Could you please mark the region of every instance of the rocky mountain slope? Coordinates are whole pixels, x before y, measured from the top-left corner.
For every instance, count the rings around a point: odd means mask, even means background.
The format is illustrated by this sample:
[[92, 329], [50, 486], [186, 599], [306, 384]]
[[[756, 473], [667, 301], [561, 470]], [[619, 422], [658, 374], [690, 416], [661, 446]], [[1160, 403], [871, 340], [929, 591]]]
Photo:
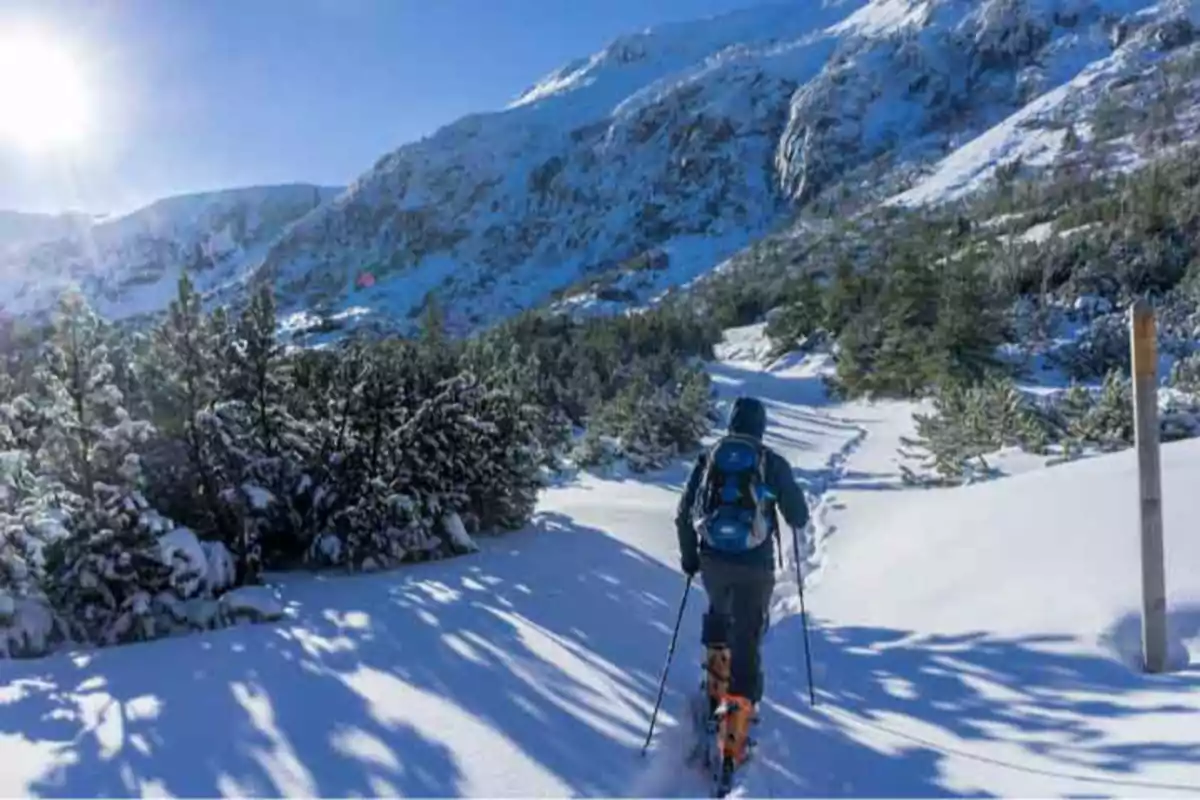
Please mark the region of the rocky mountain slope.
[[210, 292], [240, 278], [244, 269], [260, 260], [267, 247], [292, 223], [337, 194], [341, 189], [298, 184], [227, 190], [165, 199], [125, 216], [100, 220], [74, 215], [67, 217], [12, 216], [7, 219], [21, 218], [21, 225], [13, 224], [10, 236], [0, 238], [0, 303], [6, 313], [40, 312], [50, 306], [59, 292], [67, 286], [79, 286], [102, 314], [114, 318], [127, 318], [162, 310], [174, 295], [178, 278], [185, 269], [199, 288]]
[[227, 299], [257, 281], [271, 282], [292, 328], [321, 315], [348, 314], [402, 328], [436, 295], [460, 332], [548, 302], [584, 311], [624, 308], [688, 283], [763, 235], [787, 224], [797, 207], [843, 214], [879, 203], [922, 204], [971, 191], [1003, 169], [1054, 164], [1103, 102], [1108, 88], [1153, 70], [1163, 55], [1190, 46], [1200, 17], [1196, 0], [797, 0], [622, 36], [601, 51], [548, 74], [501, 111], [471, 115], [386, 155], [340, 194], [296, 186], [252, 239], [231, 244], [221, 202], [182, 239], [130, 233], [138, 224], [113, 226], [97, 270], [79, 238], [37, 247], [18, 274], [50, 274], [83, 280], [105, 313], [126, 315], [160, 308], [178, 271], [198, 265], [203, 288]]
[[502, 112], [470, 116], [386, 156], [332, 203], [303, 219], [269, 251], [258, 277], [275, 282], [285, 308], [301, 309], [319, 303], [357, 306], [398, 318], [420, 309], [428, 293], [436, 294], [461, 328], [471, 327], [553, 299], [577, 306], [637, 303], [693, 278], [768, 230], [796, 206], [852, 194], [858, 204], [884, 199], [907, 187], [919, 167], [947, 156], [1017, 114], [1020, 129], [1057, 125], [1058, 131], [1037, 137], [1043, 161], [1052, 161], [1067, 134], [1053, 116], [1077, 112], [1090, 100], [1063, 87], [1127, 73], [1190, 41], [1195, 3], [1140, 0], [886, 0], [813, 3], [807, 0], [624, 36], [599, 53], [547, 75]]

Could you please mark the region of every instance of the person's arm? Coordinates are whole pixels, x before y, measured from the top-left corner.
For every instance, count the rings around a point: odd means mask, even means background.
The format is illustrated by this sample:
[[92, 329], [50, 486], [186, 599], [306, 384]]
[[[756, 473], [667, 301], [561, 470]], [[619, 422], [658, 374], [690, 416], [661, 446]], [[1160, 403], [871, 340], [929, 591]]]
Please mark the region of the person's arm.
[[704, 470], [705, 457], [702, 453], [697, 459], [693, 467], [684, 492], [677, 508], [675, 521], [682, 562], [686, 564], [698, 557], [698, 540], [693, 524], [691, 512], [697, 490]]
[[768, 482], [776, 498], [778, 509], [790, 527], [795, 531], [800, 531], [807, 526], [810, 514], [803, 491], [795, 480], [790, 464], [780, 455], [772, 451], [768, 460]]

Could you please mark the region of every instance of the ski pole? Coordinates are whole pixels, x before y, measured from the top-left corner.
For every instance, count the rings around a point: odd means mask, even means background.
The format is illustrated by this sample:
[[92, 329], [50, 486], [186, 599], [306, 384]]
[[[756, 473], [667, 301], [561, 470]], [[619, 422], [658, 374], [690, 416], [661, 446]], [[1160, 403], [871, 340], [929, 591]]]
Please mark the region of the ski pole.
[[689, 575], [686, 582], [668, 652], [666, 660], [659, 683], [657, 698], [644, 745], [640, 754], [644, 757], [651, 740], [657, 716], [662, 700], [668, 673], [672, 661], [677, 639], [693, 580], [693, 576]]
[[799, 536], [797, 530], [793, 528], [794, 558], [803, 627], [805, 660], [811, 704], [815, 706], [815, 694], [809, 637], [808, 623], [804, 595], [804, 584], [799, 551]]

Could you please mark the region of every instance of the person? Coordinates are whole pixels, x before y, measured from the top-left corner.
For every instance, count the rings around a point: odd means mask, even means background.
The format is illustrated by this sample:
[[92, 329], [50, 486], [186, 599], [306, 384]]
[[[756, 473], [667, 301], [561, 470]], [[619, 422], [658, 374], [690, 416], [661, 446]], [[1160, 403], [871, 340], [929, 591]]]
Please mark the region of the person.
[[702, 643], [706, 650], [707, 684], [711, 714], [723, 703], [743, 718], [733, 720], [738, 733], [735, 749], [744, 750], [747, 727], [756, 717], [764, 689], [760, 648], [768, 623], [769, 607], [775, 585], [776, 544], [781, 541], [777, 510], [791, 527], [794, 538], [809, 522], [809, 510], [787, 460], [762, 442], [767, 422], [765, 405], [755, 397], [738, 397], [731, 410], [726, 435], [696, 459], [677, 510], [676, 525], [683, 572], [690, 577], [698, 573], [710, 601], [702, 623]]

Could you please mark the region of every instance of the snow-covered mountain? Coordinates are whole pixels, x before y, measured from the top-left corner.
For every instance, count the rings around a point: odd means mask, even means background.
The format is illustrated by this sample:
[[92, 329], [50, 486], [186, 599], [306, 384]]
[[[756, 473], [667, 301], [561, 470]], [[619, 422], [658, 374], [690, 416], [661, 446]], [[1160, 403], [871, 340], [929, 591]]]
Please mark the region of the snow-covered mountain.
[[931, 202], [976, 188], [1002, 163], [1049, 164], [1058, 159], [1073, 124], [1084, 137], [1090, 114], [1112, 84], [1154, 71], [1162, 53], [1192, 45], [1200, 15], [1195, 0], [795, 0], [622, 36], [593, 56], [576, 60], [534, 83], [505, 109], [466, 117], [382, 157], [343, 192], [304, 186], [242, 191], [177, 199], [6, 258], [18, 308], [36, 307], [64, 280], [80, 280], [106, 315], [127, 316], [162, 308], [181, 269], [193, 268], [203, 289], [233, 298], [256, 280], [274, 283], [283, 313], [344, 312], [403, 326], [435, 293], [458, 330], [486, 324], [521, 309], [552, 303], [578, 309], [625, 308], [687, 283], [787, 220], [799, 205]]
[[[82, 217], [39, 217], [32, 215], [0, 216], [0, 288], [4, 310], [13, 313], [44, 310], [63, 287], [78, 285], [102, 314], [119, 319], [162, 310], [174, 295], [179, 275], [186, 270], [198, 287], [207, 292], [242, 277], [242, 270], [261, 258], [267, 246], [292, 223], [338, 193], [341, 189], [298, 184], [238, 189], [164, 199], [128, 215], [101, 220]], [[2, 226], [5, 219], [15, 220], [11, 226]], [[15, 242], [4, 249], [3, 241]], [[11, 237], [2, 236], [11, 227]]]
[[72, 214], [39, 214], [0, 210], [0, 253], [11, 252], [70, 235], [80, 227], [89, 225], [89, 219], [86, 215]]
[[[434, 291], [463, 327], [478, 324], [548, 300], [639, 302], [695, 277], [778, 222], [789, 209], [835, 190], [882, 200], [904, 188], [910, 175], [1033, 105], [1045, 113], [1023, 126], [1049, 124], [1061, 86], [1104, 65], [1110, 75], [1138, 69], [1156, 53], [1190, 42], [1195, 2], [1140, 0], [853, 0], [820, 3], [805, 1], [755, 8], [713, 19], [670, 25], [620, 38], [602, 51], [544, 77], [503, 111], [469, 116], [386, 156], [334, 202], [301, 220], [268, 254], [260, 276], [275, 281], [283, 305], [297, 310], [318, 303], [359, 306], [401, 317]], [[358, 284], [365, 271], [375, 278], [369, 287]], [[1040, 140], [1062, 143], [1063, 131]]]

